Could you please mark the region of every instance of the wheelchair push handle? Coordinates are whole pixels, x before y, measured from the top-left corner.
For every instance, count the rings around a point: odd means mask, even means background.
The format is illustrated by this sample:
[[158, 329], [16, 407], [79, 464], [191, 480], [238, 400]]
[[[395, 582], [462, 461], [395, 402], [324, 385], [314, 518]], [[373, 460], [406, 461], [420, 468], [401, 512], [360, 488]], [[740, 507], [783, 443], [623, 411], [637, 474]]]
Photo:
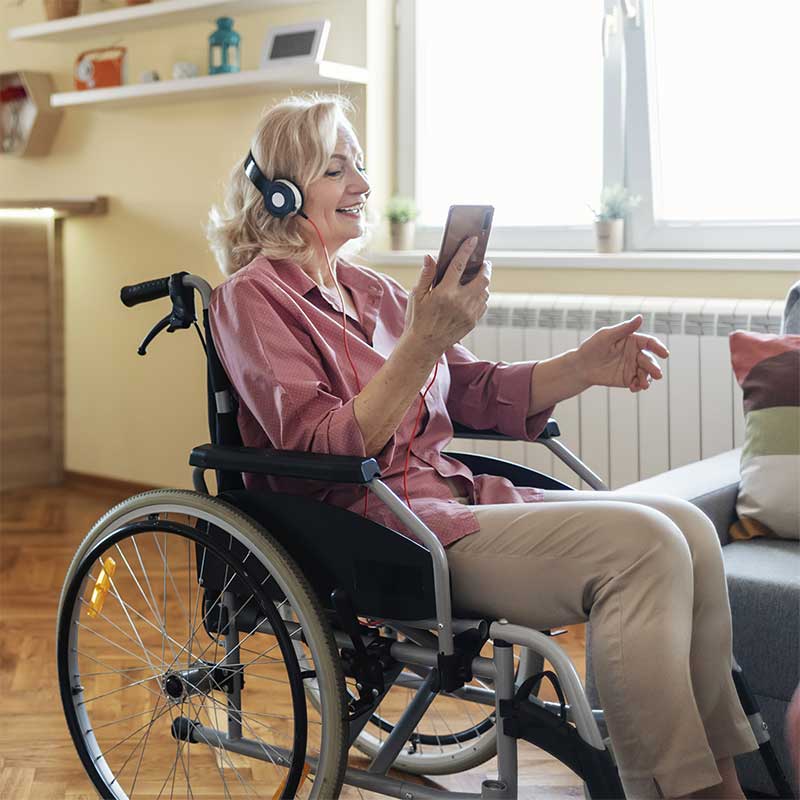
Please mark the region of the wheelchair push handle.
[[123, 287], [120, 293], [120, 298], [123, 304], [127, 307], [132, 307], [141, 303], [147, 302], [169, 296], [170, 291], [169, 289], [170, 277], [165, 277]]
[[144, 339], [138, 349], [138, 355], [146, 355], [148, 345], [161, 331], [166, 330], [170, 333], [180, 329], [187, 329], [196, 323], [195, 309], [193, 292], [196, 287], [202, 291], [202, 283], [208, 288], [205, 282], [184, 271], [169, 276], [125, 287], [120, 291], [120, 299], [127, 307], [162, 298], [169, 297], [172, 303], [172, 311], [157, 322]]

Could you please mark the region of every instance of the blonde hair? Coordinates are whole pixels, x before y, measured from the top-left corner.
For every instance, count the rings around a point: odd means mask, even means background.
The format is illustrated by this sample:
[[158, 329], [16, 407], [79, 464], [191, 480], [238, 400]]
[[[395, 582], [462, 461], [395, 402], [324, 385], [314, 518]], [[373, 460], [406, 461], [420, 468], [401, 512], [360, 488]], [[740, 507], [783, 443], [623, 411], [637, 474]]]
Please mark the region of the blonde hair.
[[[340, 128], [357, 139], [347, 114], [353, 111], [351, 102], [343, 96], [310, 94], [290, 97], [280, 101], [266, 111], [260, 120], [250, 146], [252, 154], [262, 173], [268, 178], [285, 178], [296, 184], [305, 195], [308, 185], [323, 175], [334, 152]], [[223, 207], [212, 206], [205, 234], [223, 275], [230, 276], [260, 255], [273, 259], [289, 259], [303, 265], [313, 258], [313, 245], [302, 237], [298, 216], [278, 219], [265, 210], [262, 194], [244, 173], [245, 153], [232, 170], [226, 186]]]

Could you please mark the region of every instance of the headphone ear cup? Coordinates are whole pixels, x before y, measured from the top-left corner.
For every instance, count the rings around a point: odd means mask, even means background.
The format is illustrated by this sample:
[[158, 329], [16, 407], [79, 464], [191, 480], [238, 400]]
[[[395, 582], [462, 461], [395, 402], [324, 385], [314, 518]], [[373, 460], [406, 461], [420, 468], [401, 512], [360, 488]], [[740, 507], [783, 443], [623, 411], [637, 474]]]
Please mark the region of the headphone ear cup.
[[285, 179], [268, 180], [261, 172], [251, 152], [249, 152], [244, 165], [245, 174], [261, 193], [266, 211], [271, 215], [280, 218], [301, 212], [303, 204], [303, 194], [294, 183]]
[[266, 210], [270, 215], [279, 218], [287, 217], [292, 211], [294, 203], [294, 195], [289, 189], [278, 182], [274, 181], [269, 183], [268, 188], [263, 193], [264, 204]]
[[277, 179], [271, 182], [269, 190], [264, 196], [267, 210], [276, 217], [282, 218], [299, 212], [303, 205], [303, 197], [301, 192], [295, 184], [285, 179]]

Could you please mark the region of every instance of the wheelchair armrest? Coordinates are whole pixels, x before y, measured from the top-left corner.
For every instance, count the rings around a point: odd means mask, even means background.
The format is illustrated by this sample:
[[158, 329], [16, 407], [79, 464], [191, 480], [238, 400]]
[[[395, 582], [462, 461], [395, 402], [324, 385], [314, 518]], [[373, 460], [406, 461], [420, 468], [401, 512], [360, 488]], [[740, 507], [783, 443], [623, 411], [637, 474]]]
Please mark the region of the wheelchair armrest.
[[[463, 425], [454, 421], [452, 423], [454, 431], [453, 436], [455, 438], [507, 441], [518, 441], [512, 437], [499, 433], [494, 430], [476, 430]], [[550, 418], [545, 427], [535, 441], [542, 441], [560, 436], [560, 430], [557, 422], [554, 418]]]
[[344, 456], [294, 451], [205, 444], [192, 449], [189, 460], [191, 466], [217, 470], [275, 475], [316, 480], [334, 483], [353, 483], [364, 484], [381, 475], [376, 459], [356, 456]]

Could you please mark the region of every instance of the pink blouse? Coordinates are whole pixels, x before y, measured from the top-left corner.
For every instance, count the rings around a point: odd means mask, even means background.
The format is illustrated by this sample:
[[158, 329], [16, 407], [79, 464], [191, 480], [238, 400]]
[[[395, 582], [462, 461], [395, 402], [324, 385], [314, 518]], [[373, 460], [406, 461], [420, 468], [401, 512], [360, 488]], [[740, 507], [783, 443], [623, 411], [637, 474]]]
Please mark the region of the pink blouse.
[[[353, 411], [357, 383], [344, 349], [339, 299], [322, 293], [316, 283], [295, 263], [258, 257], [213, 290], [210, 308], [211, 327], [219, 356], [239, 398], [238, 423], [245, 446], [359, 456], [366, 456], [364, 440]], [[476, 518], [467, 505], [454, 499], [454, 490], [471, 504], [527, 502], [542, 499], [540, 489], [515, 487], [504, 477], [472, 474], [466, 466], [442, 453], [453, 437], [451, 419], [476, 429], [493, 429], [522, 440], [533, 441], [545, 425], [553, 408], [527, 418], [534, 361], [512, 363], [480, 361], [462, 345], [454, 345], [440, 359], [437, 378], [424, 400], [426, 408], [410, 450], [408, 489], [412, 509], [446, 546], [480, 528]], [[404, 330], [407, 293], [395, 280], [374, 271], [338, 260], [337, 275], [342, 286], [350, 290], [358, 319], [348, 317], [347, 332], [349, 349], [363, 388], [386, 361]], [[249, 474], [244, 477], [248, 489], [264, 488], [309, 496], [363, 513], [365, 488], [361, 486]], [[377, 457], [383, 481], [402, 498], [404, 461], [418, 408], [418, 399], [409, 409], [398, 428]], [[407, 529], [376, 496], [370, 495], [368, 517], [386, 526], [410, 535]]]

